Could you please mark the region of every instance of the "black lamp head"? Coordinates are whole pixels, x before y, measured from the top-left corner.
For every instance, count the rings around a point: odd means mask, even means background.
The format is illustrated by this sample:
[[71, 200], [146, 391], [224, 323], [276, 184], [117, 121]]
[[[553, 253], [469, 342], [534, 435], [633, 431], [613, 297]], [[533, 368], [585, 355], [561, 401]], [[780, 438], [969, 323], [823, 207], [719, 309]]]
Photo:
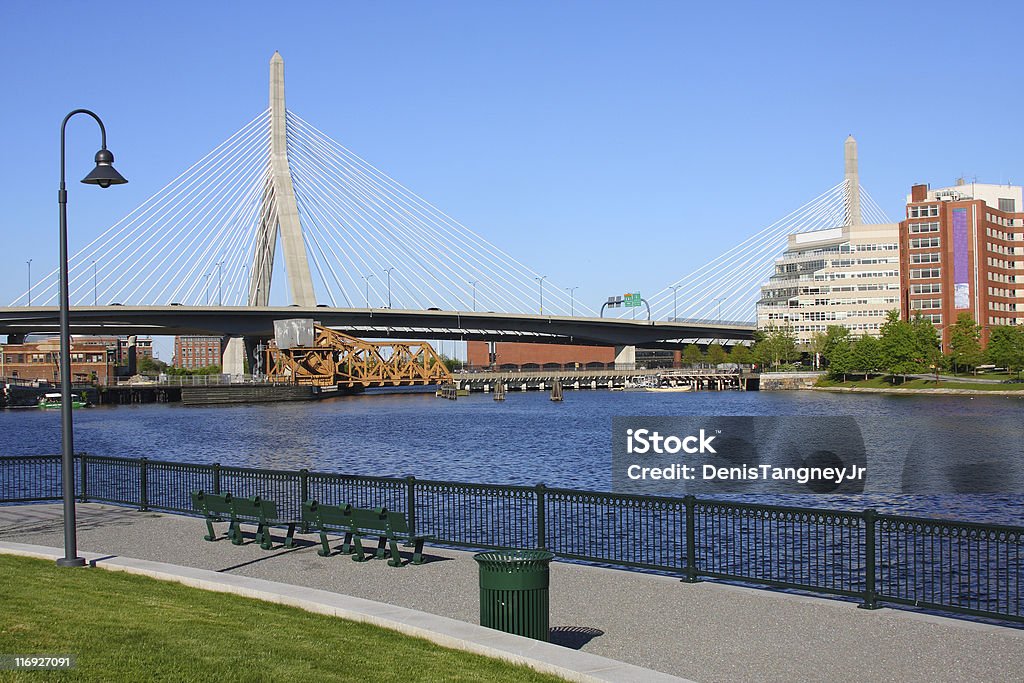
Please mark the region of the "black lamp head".
[[128, 181], [113, 168], [112, 164], [114, 160], [113, 154], [105, 148], [98, 151], [95, 156], [96, 167], [81, 181], [81, 183], [98, 185], [102, 188], [106, 188], [112, 185], [128, 183]]

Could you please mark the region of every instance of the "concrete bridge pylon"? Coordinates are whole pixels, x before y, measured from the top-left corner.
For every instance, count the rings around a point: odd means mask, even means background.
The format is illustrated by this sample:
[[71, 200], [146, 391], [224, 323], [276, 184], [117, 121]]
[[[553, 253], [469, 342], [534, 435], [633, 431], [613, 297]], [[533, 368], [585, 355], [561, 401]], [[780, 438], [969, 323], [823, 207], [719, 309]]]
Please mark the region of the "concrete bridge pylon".
[[289, 164], [287, 146], [287, 133], [283, 57], [276, 51], [270, 62], [270, 154], [271, 176], [263, 197], [263, 204], [250, 276], [248, 302], [250, 306], [268, 306], [278, 233], [280, 237], [288, 280], [291, 303], [304, 307], [317, 305]]

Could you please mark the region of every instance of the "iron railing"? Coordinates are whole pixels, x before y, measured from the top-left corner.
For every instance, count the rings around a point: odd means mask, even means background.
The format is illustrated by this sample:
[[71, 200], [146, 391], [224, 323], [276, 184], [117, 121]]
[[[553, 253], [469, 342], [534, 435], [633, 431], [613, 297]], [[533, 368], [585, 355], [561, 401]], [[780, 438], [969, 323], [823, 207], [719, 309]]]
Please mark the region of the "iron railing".
[[[803, 508], [699, 499], [631, 495], [534, 486], [514, 486], [235, 467], [79, 454], [76, 458], [76, 496], [83, 501], [97, 501], [179, 513], [192, 513], [189, 492], [198, 489], [274, 499], [283, 517], [299, 519], [302, 501], [310, 498], [331, 504], [350, 503], [360, 507], [382, 506], [407, 514], [410, 530], [445, 545], [479, 548], [545, 548], [564, 558], [615, 566], [644, 568], [678, 574], [691, 583], [707, 577], [856, 598], [868, 609], [889, 602], [1024, 623], [1024, 527], [888, 515], [875, 512]], [[60, 459], [57, 455], [0, 457], [0, 503], [31, 502], [60, 499]]]

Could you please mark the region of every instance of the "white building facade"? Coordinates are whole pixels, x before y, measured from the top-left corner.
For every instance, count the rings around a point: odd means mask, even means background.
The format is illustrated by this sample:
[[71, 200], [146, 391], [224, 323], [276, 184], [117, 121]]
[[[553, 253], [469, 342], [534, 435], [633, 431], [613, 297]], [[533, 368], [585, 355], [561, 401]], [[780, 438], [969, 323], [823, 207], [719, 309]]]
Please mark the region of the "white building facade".
[[901, 309], [899, 241], [899, 223], [860, 224], [789, 235], [787, 249], [775, 264], [775, 272], [761, 288], [761, 296], [757, 304], [757, 325], [759, 330], [780, 326], [791, 330], [799, 343], [807, 344], [818, 333], [833, 325], [845, 326], [855, 337], [866, 333], [876, 337], [890, 310]]

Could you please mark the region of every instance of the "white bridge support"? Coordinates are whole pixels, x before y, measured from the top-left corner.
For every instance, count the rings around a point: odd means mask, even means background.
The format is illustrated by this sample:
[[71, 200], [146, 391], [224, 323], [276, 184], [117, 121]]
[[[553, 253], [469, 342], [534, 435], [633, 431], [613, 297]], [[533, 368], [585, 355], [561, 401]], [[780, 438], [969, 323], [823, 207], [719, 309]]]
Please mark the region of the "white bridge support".
[[233, 381], [239, 381], [245, 373], [244, 370], [245, 346], [243, 337], [227, 337], [223, 344], [222, 361], [222, 373], [231, 375]]
[[260, 225], [254, 254], [249, 286], [249, 305], [264, 306], [268, 305], [278, 231], [280, 230], [282, 246], [292, 303], [303, 307], [316, 306], [316, 301], [306, 248], [301, 226], [288, 158], [283, 57], [275, 51], [270, 63], [270, 181], [264, 194]]
[[635, 369], [636, 365], [636, 347], [631, 345], [626, 346], [615, 346], [615, 357], [614, 361], [616, 370], [628, 370]]

